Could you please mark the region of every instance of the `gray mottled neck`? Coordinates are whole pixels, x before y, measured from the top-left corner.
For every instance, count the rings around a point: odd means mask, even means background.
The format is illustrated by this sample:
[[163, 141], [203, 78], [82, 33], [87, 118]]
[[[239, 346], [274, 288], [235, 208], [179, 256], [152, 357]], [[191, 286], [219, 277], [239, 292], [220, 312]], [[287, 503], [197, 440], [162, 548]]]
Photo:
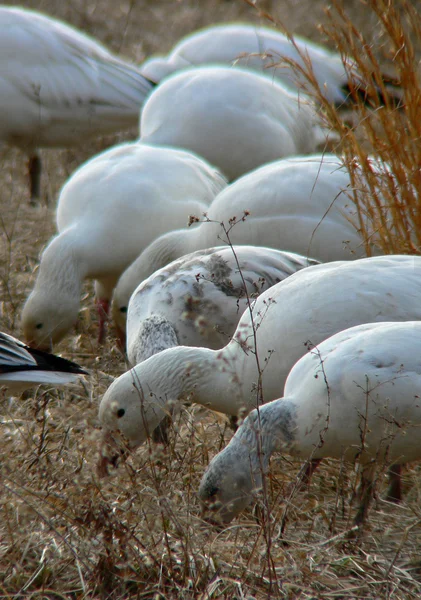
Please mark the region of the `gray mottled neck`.
[[150, 357], [169, 348], [174, 347], [179, 345], [176, 333], [173, 326], [168, 320], [161, 316], [153, 315], [142, 322], [139, 328], [135, 339], [130, 350], [129, 360], [133, 365], [138, 364], [146, 360]]
[[235, 452], [248, 453], [251, 467], [253, 472], [258, 472], [262, 466], [266, 472], [272, 452], [283, 450], [289, 451], [295, 440], [297, 424], [296, 419], [296, 407], [292, 401], [285, 399], [279, 399], [264, 405], [257, 410], [252, 411], [235, 435], [227, 449], [232, 445]]

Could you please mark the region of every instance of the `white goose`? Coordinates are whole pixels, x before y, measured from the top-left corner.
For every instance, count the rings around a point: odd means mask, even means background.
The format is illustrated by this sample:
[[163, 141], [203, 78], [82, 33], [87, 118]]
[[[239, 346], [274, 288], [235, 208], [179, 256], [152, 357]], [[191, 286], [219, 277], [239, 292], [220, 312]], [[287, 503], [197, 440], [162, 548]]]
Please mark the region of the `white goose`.
[[162, 420], [170, 402], [186, 398], [220, 412], [236, 416], [241, 411], [249, 411], [262, 401], [266, 402], [281, 397], [287, 375], [297, 360], [306, 353], [309, 342], [315, 345], [337, 332], [351, 326], [369, 322], [421, 320], [421, 257], [397, 255], [331, 263], [309, 267], [298, 272], [261, 294], [253, 305], [253, 316], [256, 333], [257, 353], [263, 373], [261, 395], [255, 390], [259, 380], [252, 322], [248, 310], [243, 314], [231, 341], [221, 350], [184, 347], [169, 348], [133, 368], [114, 381], [103, 397], [100, 405], [99, 416], [108, 437], [115, 431], [120, 431], [131, 446], [135, 447], [143, 442]]
[[209, 64], [230, 64], [260, 71], [270, 77], [274, 76], [293, 89], [306, 89], [306, 80], [292, 69], [286, 60], [292, 60], [306, 69], [306, 60], [310, 61], [313, 72], [321, 90], [332, 103], [341, 104], [347, 100], [349, 94], [351, 63], [344, 63], [341, 56], [320, 45], [295, 35], [291, 38], [273, 29], [249, 24], [232, 23], [215, 25], [192, 33], [181, 39], [167, 56], [150, 57], [142, 66], [141, 70], [144, 75], [153, 81], [158, 82], [172, 73], [194, 66]]
[[[403, 463], [421, 459], [419, 436], [421, 421], [420, 389], [421, 385], [421, 321], [410, 321], [402, 323], [390, 322], [360, 325], [340, 332], [321, 343], [297, 362], [288, 376], [282, 398], [271, 402], [250, 414], [227, 447], [212, 460], [200, 483], [199, 496], [205, 504], [218, 510], [222, 520], [227, 523], [252, 501], [253, 491], [262, 485], [262, 474], [267, 470], [272, 452], [280, 451], [305, 459], [331, 457], [348, 460], [358, 460], [363, 466], [363, 498], [355, 521], [360, 524], [366, 516], [372, 491], [376, 462], [390, 462], [396, 467]], [[260, 452], [256, 447], [259, 438]]]
[[[240, 222], [246, 210], [251, 214], [231, 229], [229, 236], [232, 243], [271, 247], [279, 249], [286, 248], [290, 251], [325, 262], [358, 258], [365, 255], [365, 248], [358, 230], [359, 225], [355, 207], [346, 190], [351, 187], [349, 173], [335, 155], [316, 155], [281, 160], [260, 168], [226, 187], [213, 201], [207, 212], [209, 222], [201, 223], [198, 227], [170, 232], [156, 239], [132, 264], [122, 276], [118, 285], [118, 295], [124, 299], [120, 306], [126, 306], [125, 301], [135, 286], [156, 271], [179, 257], [197, 250], [212, 247], [226, 241], [226, 236], [219, 223], [230, 229], [230, 220], [235, 215]], [[364, 225], [369, 232], [369, 223]]]
[[158, 145], [168, 145], [187, 149], [198, 154], [219, 168], [231, 181], [266, 163], [288, 156], [315, 152], [318, 146], [325, 143], [327, 135], [321, 127], [321, 122], [309, 100], [295, 92], [291, 92], [281, 84], [253, 71], [223, 67], [203, 67], [184, 71], [170, 77], [154, 90], [143, 107], [140, 126], [142, 142]]
[[[351, 61], [321, 45], [296, 35], [288, 37], [277, 30], [251, 24], [232, 23], [214, 25], [192, 33], [181, 39], [167, 56], [153, 56], [144, 62], [141, 68], [142, 74], [156, 83], [171, 74], [194, 66], [224, 64], [243, 67], [261, 72], [272, 78], [274, 77], [292, 89], [309, 90], [308, 79], [295, 68], [291, 66], [291, 60], [307, 73], [310, 66], [321, 93], [331, 102], [341, 106], [348, 103], [357, 95], [364, 99], [370, 100], [370, 95], [365, 82]], [[388, 94], [392, 100], [400, 98], [395, 89], [399, 87], [398, 82], [386, 74], [383, 78], [388, 87]], [[380, 102], [384, 102], [381, 90], [377, 89], [376, 93]]]
[[1, 6], [0, 14], [0, 142], [20, 147], [30, 156], [31, 198], [39, 196], [41, 166], [37, 148], [44, 147], [63, 147], [83, 143], [87, 137], [114, 132], [138, 124], [140, 107], [153, 86], [140, 72], [138, 68], [123, 61], [93, 39], [60, 21], [31, 10]]
[[125, 318], [127, 313], [127, 355], [131, 364], [135, 365], [166, 348], [177, 345], [202, 346], [213, 349], [221, 348], [232, 336], [240, 318], [247, 306], [247, 294], [251, 302], [262, 292], [295, 272], [317, 262], [299, 255], [263, 247], [245, 246], [236, 246], [232, 248], [226, 246], [203, 250], [184, 256], [156, 272], [140, 284], [132, 295], [131, 290], [117, 285], [113, 299], [113, 314], [122, 334], [125, 328]]
[[59, 200], [57, 218], [59, 234], [53, 238], [43, 254], [35, 286], [23, 309], [22, 322], [25, 339], [29, 344], [47, 350], [65, 335], [77, 319], [80, 303], [82, 281], [86, 278], [96, 279], [96, 294], [99, 305], [107, 314], [113, 288], [121, 273], [153, 239], [164, 232], [187, 223], [189, 214], [205, 211], [212, 198], [227, 184], [220, 173], [196, 156], [182, 150], [133, 143], [115, 147], [97, 156], [80, 167], [63, 187]]
[[42, 384], [61, 385], [75, 381], [88, 373], [75, 363], [55, 355], [38, 350], [30, 348], [15, 338], [0, 331], [0, 388], [6, 388], [11, 394], [17, 394], [32, 386]]

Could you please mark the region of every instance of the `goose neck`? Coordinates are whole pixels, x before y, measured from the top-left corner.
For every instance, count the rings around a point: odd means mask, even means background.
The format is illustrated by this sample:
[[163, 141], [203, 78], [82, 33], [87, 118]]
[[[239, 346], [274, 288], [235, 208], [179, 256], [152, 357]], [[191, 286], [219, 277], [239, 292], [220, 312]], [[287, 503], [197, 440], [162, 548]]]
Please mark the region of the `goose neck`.
[[86, 274], [84, 263], [80, 258], [78, 250], [78, 238], [72, 230], [67, 230], [54, 238], [47, 247], [42, 255], [37, 283], [37, 286], [50, 287], [70, 295], [80, 295], [82, 282]]
[[140, 255], [124, 273], [119, 282], [119, 286], [124, 294], [124, 290], [129, 289], [131, 293], [137, 286], [142, 281], [148, 278], [151, 274], [160, 269], [181, 256], [189, 252], [188, 245], [185, 239], [188, 231], [184, 230], [176, 230], [163, 235], [152, 242]]
[[277, 399], [252, 411], [234, 437], [232, 441], [233, 445], [248, 449], [250, 463], [254, 473], [260, 470], [267, 471], [272, 454], [276, 451], [289, 451], [295, 441], [297, 425], [296, 407], [294, 403], [287, 399]]
[[171, 399], [187, 399], [199, 403], [212, 409], [219, 398], [225, 394], [228, 383], [224, 373], [219, 370], [218, 352], [204, 348], [179, 346], [175, 348], [170, 348], [157, 354], [135, 368], [139, 373], [139, 379], [143, 379], [141, 373], [147, 373], [151, 388], [159, 389], [162, 394]]

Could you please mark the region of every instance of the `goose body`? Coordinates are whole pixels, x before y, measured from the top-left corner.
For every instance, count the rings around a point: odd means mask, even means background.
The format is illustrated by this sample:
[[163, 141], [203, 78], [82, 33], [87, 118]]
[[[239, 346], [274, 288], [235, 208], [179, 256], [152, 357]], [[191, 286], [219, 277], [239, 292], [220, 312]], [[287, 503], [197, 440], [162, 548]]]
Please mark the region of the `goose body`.
[[[64, 147], [77, 144], [83, 144], [87, 137], [115, 132], [137, 124], [140, 107], [153, 86], [140, 72], [136, 66], [127, 63], [111, 53], [95, 40], [60, 21], [31, 10], [2, 6], [0, 10], [0, 95], [1, 99], [0, 126], [0, 142], [19, 147], [33, 157], [37, 149], [43, 147]], [[35, 189], [39, 182], [33, 182], [33, 195], [40, 191]]]
[[317, 262], [295, 254], [262, 247], [240, 246], [232, 248], [224, 246], [200, 251], [184, 256], [156, 272], [140, 284], [133, 293], [122, 294], [125, 290], [117, 285], [113, 299], [113, 311], [115, 320], [124, 329], [127, 311], [127, 353], [130, 364], [135, 365], [157, 352], [174, 345], [199, 346], [215, 349], [223, 347], [232, 336], [240, 318], [247, 306], [247, 299], [244, 284], [251, 303], [262, 292], [295, 272]]
[[293, 89], [305, 87], [305, 80], [297, 74], [285, 60], [293, 60], [304, 68], [309, 59], [315, 77], [322, 91], [330, 101], [339, 104], [345, 101], [349, 92], [347, 88], [349, 79], [341, 56], [318, 44], [297, 36], [292, 39], [274, 29], [248, 24], [233, 23], [212, 26], [193, 33], [181, 39], [167, 56], [152, 57], [141, 66], [142, 73], [151, 80], [158, 82], [172, 73], [194, 66], [209, 64], [226, 64], [248, 68], [264, 73], [270, 78], [274, 77]]
[[0, 389], [5, 388], [13, 394], [19, 393], [32, 386], [41, 384], [60, 385], [75, 381], [87, 373], [75, 363], [52, 354], [32, 349], [10, 335], [0, 332]]
[[45, 349], [61, 339], [76, 321], [79, 308], [82, 282], [85, 278], [95, 279], [97, 298], [105, 308], [111, 298], [113, 288], [121, 273], [153, 239], [164, 232], [187, 223], [190, 214], [204, 211], [213, 198], [225, 185], [225, 181], [218, 171], [199, 158], [182, 150], [131, 143], [115, 147], [97, 156], [80, 167], [63, 187], [60, 195], [57, 213], [58, 235], [52, 239], [43, 254], [35, 286], [24, 307], [22, 321], [25, 340], [32, 345]]
[[142, 141], [150, 144], [174, 146], [187, 149], [198, 154], [216, 166], [231, 180], [235, 179], [266, 163], [288, 156], [315, 152], [318, 145], [326, 141], [313, 106], [308, 99], [290, 91], [281, 84], [253, 71], [223, 67], [201, 67], [177, 73], [159, 85], [149, 97], [142, 110], [140, 129]]
[[[355, 206], [347, 191], [351, 185], [348, 172], [335, 155], [315, 155], [313, 156], [284, 159], [262, 167], [226, 187], [214, 200], [207, 211], [207, 222], [201, 223], [198, 227], [170, 232], [159, 237], [130, 265], [118, 284], [124, 298], [129, 294], [123, 290], [130, 288], [130, 282], [141, 282], [157, 270], [183, 255], [202, 249], [206, 249], [227, 241], [227, 237], [221, 227], [220, 222], [230, 229], [229, 236], [231, 243], [238, 245], [253, 245], [284, 249], [325, 262], [358, 258], [365, 256], [365, 248], [358, 230], [359, 225]], [[230, 221], [235, 215], [238, 223], [231, 228]], [[248, 214], [243, 222], [241, 220], [246, 210]]]
[[185, 398], [226, 414], [236, 415], [242, 410], [249, 411], [262, 401], [267, 402], [282, 396], [285, 380], [294, 363], [306, 353], [308, 343], [316, 345], [345, 328], [369, 322], [421, 320], [421, 309], [419, 301], [421, 290], [421, 257], [397, 255], [336, 262], [308, 267], [292, 275], [261, 294], [253, 305], [253, 317], [260, 365], [264, 365], [261, 395], [256, 392], [258, 378], [253, 327], [249, 311], [245, 311], [230, 342], [222, 350], [182, 347], [170, 348], [146, 360], [115, 380], [105, 394], [100, 404], [100, 418], [106, 430], [121, 431], [132, 446], [141, 444], [164, 416], [168, 401]]
[[[266, 471], [272, 452], [279, 450], [305, 459], [331, 457], [348, 460], [357, 459], [368, 468], [370, 461], [388, 461], [398, 464], [421, 459], [419, 436], [421, 421], [420, 387], [421, 383], [421, 321], [391, 322], [363, 324], [340, 332], [317, 345], [316, 349], [302, 357], [295, 365], [288, 376], [282, 398], [271, 402], [250, 414], [226, 448], [212, 460], [201, 482], [199, 494], [204, 503], [219, 506], [222, 519], [227, 523], [252, 501], [252, 490], [261, 486], [262, 472]], [[368, 502], [366, 498], [357, 517], [361, 521], [366, 513]], [[257, 432], [260, 432], [261, 450], [257, 451]]]

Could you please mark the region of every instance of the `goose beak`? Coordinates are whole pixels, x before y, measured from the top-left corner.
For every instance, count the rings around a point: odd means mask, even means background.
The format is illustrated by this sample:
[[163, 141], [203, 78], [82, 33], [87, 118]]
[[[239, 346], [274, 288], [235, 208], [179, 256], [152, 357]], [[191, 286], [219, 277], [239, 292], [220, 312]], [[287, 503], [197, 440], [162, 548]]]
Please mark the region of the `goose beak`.
[[118, 432], [107, 431], [104, 432], [100, 446], [99, 458], [97, 464], [97, 473], [99, 478], [104, 478], [110, 475], [108, 468], [110, 466], [117, 468], [120, 460], [125, 460], [129, 453], [129, 449], [122, 437]]
[[31, 339], [25, 339], [25, 344], [31, 348], [39, 350], [44, 352], [51, 353], [53, 348], [51, 341], [46, 340], [40, 343], [35, 342], [35, 340]]
[[125, 355], [126, 349], [126, 334], [125, 330], [121, 329], [116, 323], [115, 328], [115, 335], [117, 339], [117, 346], [123, 355]]

